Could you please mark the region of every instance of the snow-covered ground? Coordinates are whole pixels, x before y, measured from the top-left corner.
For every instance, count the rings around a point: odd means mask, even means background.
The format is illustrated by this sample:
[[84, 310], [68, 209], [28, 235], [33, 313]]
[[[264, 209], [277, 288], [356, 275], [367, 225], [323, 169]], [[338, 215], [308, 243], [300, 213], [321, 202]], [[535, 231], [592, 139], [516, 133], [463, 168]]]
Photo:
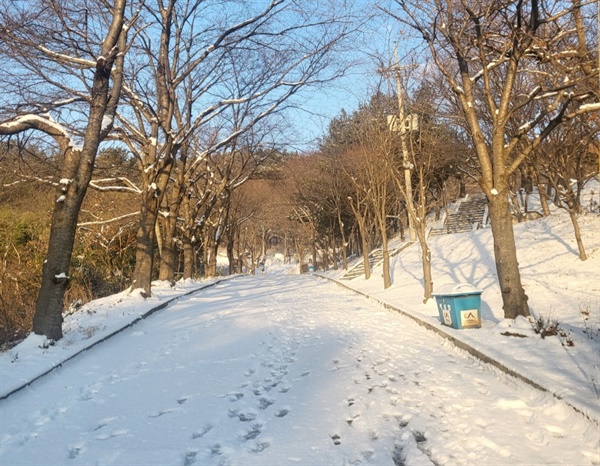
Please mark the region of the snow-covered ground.
[[[89, 303], [65, 320], [65, 338], [49, 347], [41, 336], [32, 336], [0, 357], [0, 465], [327, 465], [370, 464], [374, 465], [539, 464], [600, 465], [600, 373], [600, 218], [596, 213], [580, 217], [588, 261], [578, 260], [570, 220], [558, 210], [549, 218], [516, 225], [520, 265], [532, 312], [556, 319], [566, 336], [538, 337], [523, 318], [515, 322], [503, 319], [489, 230], [431, 238], [435, 287], [452, 283], [469, 283], [482, 290], [482, 325], [481, 329], [455, 330], [440, 324], [434, 301], [423, 305], [418, 245], [413, 245], [394, 258], [394, 285], [384, 292], [379, 269], [369, 281], [359, 278], [345, 284], [403, 310], [483, 352], [550, 391], [540, 391], [466, 354], [433, 331], [424, 329], [412, 320], [319, 277], [285, 274], [287, 267], [269, 261], [266, 274], [198, 283], [156, 284], [153, 297], [146, 300], [123, 293]], [[100, 341], [172, 298], [210, 284], [215, 285], [179, 299], [106, 340]], [[74, 355], [71, 360], [11, 396], [6, 395]], [[328, 277], [338, 277], [341, 272], [329, 271]], [[525, 337], [503, 336], [508, 331]]]
[[552, 396], [519, 382], [464, 354], [438, 336], [407, 319], [349, 291], [315, 277], [268, 275], [236, 278], [181, 300], [67, 363], [59, 369], [0, 403], [0, 463], [4, 465], [226, 465], [333, 465], [356, 464], [388, 465], [467, 464], [599, 464], [597, 426]]
[[[393, 286], [384, 291], [381, 267], [376, 268], [370, 281], [361, 277], [345, 283], [351, 287], [439, 327], [445, 333], [466, 343], [564, 399], [599, 423], [600, 419], [600, 217], [597, 208], [600, 197], [598, 181], [592, 180], [587, 186], [583, 199], [585, 205], [595, 206], [596, 211], [579, 217], [582, 238], [588, 257], [587, 261], [580, 261], [571, 221], [564, 210], [553, 208], [551, 217], [514, 225], [520, 269], [533, 319], [541, 318], [559, 325], [559, 335], [542, 338], [534, 332], [531, 323], [525, 318], [505, 320], [495, 267], [491, 229], [478, 230], [468, 233], [447, 235], [431, 238], [428, 243], [432, 251], [432, 268], [434, 291], [464, 283], [481, 290], [482, 329], [457, 330], [441, 325], [435, 299], [423, 304], [421, 253], [417, 243], [392, 258]], [[343, 275], [342, 271], [331, 271], [323, 274], [333, 278]], [[529, 200], [533, 211], [536, 207], [536, 198]]]

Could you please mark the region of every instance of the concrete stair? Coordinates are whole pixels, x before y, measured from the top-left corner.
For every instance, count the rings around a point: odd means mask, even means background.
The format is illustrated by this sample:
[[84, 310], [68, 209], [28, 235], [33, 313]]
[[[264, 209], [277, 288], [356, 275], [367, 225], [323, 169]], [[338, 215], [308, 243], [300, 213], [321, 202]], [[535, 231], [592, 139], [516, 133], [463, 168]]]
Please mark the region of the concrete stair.
[[478, 194], [470, 195], [462, 201], [457, 211], [448, 215], [445, 220], [444, 225], [440, 228], [431, 229], [430, 236], [434, 236], [444, 234], [451, 234], [471, 231], [475, 229], [479, 229], [484, 227], [484, 218], [487, 207], [487, 200], [484, 194]]
[[[364, 261], [362, 257], [358, 260], [357, 264], [350, 268], [339, 280], [352, 280], [360, 276], [364, 275], [365, 271], [364, 266]], [[378, 265], [383, 261], [383, 249], [377, 249], [372, 251], [369, 255], [369, 266], [371, 271]], [[398, 254], [405, 249], [415, 243], [411, 242], [404, 243], [398, 248], [390, 252], [390, 258]]]

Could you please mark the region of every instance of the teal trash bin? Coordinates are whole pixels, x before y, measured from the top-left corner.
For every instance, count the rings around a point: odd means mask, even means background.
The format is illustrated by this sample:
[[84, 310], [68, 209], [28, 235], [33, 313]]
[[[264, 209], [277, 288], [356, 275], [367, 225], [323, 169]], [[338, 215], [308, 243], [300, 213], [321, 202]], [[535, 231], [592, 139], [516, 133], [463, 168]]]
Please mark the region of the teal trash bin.
[[458, 284], [441, 285], [437, 292], [433, 294], [436, 300], [439, 316], [441, 323], [456, 329], [477, 328], [481, 328], [481, 295], [482, 291], [469, 284], [464, 283]]
[[308, 267], [308, 272], [312, 273], [313, 272], [315, 271], [315, 268], [313, 264], [309, 264]]

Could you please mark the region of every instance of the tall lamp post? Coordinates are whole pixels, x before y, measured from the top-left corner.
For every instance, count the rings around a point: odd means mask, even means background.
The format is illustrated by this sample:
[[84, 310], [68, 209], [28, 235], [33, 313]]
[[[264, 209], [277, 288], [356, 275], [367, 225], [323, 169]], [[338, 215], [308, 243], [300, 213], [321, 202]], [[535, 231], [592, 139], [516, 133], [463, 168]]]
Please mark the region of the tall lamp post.
[[391, 131], [400, 132], [401, 145], [402, 151], [402, 163], [404, 171], [405, 185], [405, 193], [406, 207], [408, 211], [408, 220], [410, 241], [416, 241], [416, 236], [413, 218], [415, 212], [412, 191], [411, 171], [413, 166], [409, 159], [409, 154], [407, 138], [407, 134], [411, 131], [415, 130], [418, 123], [415, 119], [414, 115], [405, 115], [402, 84], [401, 69], [398, 58], [397, 49], [395, 51], [396, 64], [387, 69], [388, 72], [394, 71], [397, 89], [398, 109], [398, 116], [392, 115], [388, 116], [388, 124]]

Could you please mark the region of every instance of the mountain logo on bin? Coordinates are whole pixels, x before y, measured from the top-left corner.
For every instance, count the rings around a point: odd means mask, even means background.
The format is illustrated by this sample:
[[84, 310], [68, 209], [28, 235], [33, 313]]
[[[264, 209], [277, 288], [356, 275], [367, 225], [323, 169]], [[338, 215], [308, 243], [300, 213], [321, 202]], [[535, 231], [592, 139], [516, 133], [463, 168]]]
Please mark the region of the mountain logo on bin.
[[466, 310], [462, 310], [460, 313], [461, 322], [461, 326], [465, 328], [472, 327], [480, 327], [480, 320], [479, 315], [477, 309], [468, 309]]

